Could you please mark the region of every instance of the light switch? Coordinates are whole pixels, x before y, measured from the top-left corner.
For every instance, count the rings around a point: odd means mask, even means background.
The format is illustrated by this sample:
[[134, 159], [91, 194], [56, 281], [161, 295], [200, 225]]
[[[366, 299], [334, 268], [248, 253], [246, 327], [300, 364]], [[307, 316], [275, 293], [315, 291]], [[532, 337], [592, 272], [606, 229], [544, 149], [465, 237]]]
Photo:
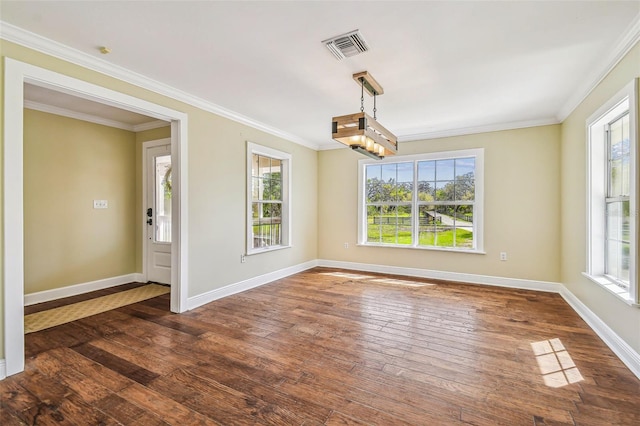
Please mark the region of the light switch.
[[93, 200], [93, 205], [94, 209], [105, 209], [108, 207], [108, 203], [107, 200]]

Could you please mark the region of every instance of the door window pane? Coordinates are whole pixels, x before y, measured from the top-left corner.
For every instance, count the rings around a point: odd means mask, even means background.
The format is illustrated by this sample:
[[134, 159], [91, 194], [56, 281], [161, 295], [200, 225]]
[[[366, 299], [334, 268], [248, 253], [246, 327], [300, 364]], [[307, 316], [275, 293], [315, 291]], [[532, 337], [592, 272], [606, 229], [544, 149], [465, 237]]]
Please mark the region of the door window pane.
[[171, 243], [171, 194], [172, 190], [171, 181], [171, 156], [169, 155], [155, 157], [155, 225], [155, 241], [158, 242]]

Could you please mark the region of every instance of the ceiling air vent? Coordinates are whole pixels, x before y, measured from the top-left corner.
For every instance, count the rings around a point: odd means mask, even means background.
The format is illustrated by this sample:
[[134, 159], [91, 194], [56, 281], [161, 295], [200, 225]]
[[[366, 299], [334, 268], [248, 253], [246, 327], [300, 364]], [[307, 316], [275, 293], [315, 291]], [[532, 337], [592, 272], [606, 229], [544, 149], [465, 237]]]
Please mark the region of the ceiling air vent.
[[339, 60], [366, 52], [370, 49], [363, 37], [357, 29], [348, 33], [333, 37], [322, 42], [337, 59]]

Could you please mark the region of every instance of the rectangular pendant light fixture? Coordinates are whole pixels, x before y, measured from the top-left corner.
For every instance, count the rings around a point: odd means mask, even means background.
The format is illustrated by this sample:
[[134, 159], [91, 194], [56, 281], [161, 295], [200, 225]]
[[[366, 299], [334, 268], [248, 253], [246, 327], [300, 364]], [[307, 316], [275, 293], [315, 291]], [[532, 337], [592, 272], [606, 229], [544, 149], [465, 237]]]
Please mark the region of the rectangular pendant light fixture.
[[398, 145], [397, 137], [378, 122], [375, 116], [376, 111], [375, 106], [375, 100], [377, 95], [383, 94], [383, 89], [377, 82], [368, 72], [364, 71], [353, 75], [354, 80], [360, 84], [363, 94], [365, 89], [370, 95], [374, 97], [374, 118], [365, 113], [363, 105], [361, 107], [361, 112], [348, 115], [333, 117], [332, 122], [332, 136], [334, 140], [348, 146], [357, 151], [372, 158], [381, 159], [387, 156], [396, 154]]
[[364, 112], [332, 118], [332, 133], [333, 139], [373, 158], [382, 158], [386, 156], [397, 154], [397, 138], [390, 132], [370, 116]]

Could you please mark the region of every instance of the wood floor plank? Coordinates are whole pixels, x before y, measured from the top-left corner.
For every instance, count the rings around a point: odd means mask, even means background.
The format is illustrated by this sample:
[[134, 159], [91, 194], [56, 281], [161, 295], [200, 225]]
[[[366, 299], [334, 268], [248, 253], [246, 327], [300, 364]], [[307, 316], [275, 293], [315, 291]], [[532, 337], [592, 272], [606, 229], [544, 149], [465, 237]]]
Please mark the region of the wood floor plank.
[[142, 384], [147, 384], [159, 375], [138, 365], [128, 361], [114, 354], [89, 344], [82, 344], [84, 345], [74, 346], [72, 349], [82, 355], [132, 380]]
[[151, 412], [157, 412], [167, 424], [178, 426], [186, 425], [201, 426], [219, 426], [220, 424], [209, 418], [164, 395], [142, 385], [136, 383], [126, 388], [119, 392], [119, 396]]
[[117, 392], [125, 387], [130, 385], [134, 382], [127, 377], [91, 359], [86, 357], [75, 351], [69, 348], [59, 348], [47, 352], [47, 353], [70, 366], [87, 377], [92, 379], [113, 392]]
[[337, 411], [333, 411], [327, 420], [324, 424], [327, 426], [363, 426], [369, 424], [363, 421], [349, 417]]
[[39, 405], [40, 400], [28, 390], [21, 386], [17, 381], [23, 378], [14, 376], [6, 379], [0, 383], [0, 408], [3, 414], [2, 418], [6, 419], [7, 424], [14, 424], [13, 422], [28, 424], [32, 424], [31, 416], [27, 414], [30, 409]]
[[233, 424], [246, 424], [250, 423], [282, 425], [293, 424], [302, 424], [304, 418], [280, 406], [273, 405], [255, 397], [248, 395], [215, 381], [208, 380], [193, 372], [180, 369], [173, 372], [169, 375], [156, 379], [150, 384], [151, 388], [171, 397], [186, 406], [224, 425]]
[[168, 425], [163, 420], [152, 412], [143, 409], [116, 394], [112, 393], [96, 402], [95, 406], [104, 413], [110, 416], [124, 425], [133, 425], [137, 424], [154, 425]]
[[78, 394], [83, 401], [90, 404], [111, 394], [112, 392], [101, 384], [87, 377], [75, 368], [48, 353], [43, 353], [33, 358], [33, 366], [39, 371], [62, 384]]
[[331, 409], [322, 406], [313, 401], [305, 401], [295, 395], [288, 395], [280, 390], [278, 386], [280, 382], [272, 386], [267, 386], [263, 384], [246, 377], [235, 374], [223, 366], [207, 365], [189, 369], [187, 370], [200, 377], [203, 377], [243, 393], [254, 398], [264, 401], [275, 406], [282, 407], [293, 413], [303, 413], [306, 421], [314, 420], [320, 422], [324, 422], [329, 416]]
[[[0, 423], [17, 424], [230, 425], [460, 425], [640, 425], [640, 382], [558, 294], [323, 268], [316, 268], [222, 299], [180, 315], [169, 313], [169, 294], [26, 336], [27, 371], [0, 382]], [[551, 342], [555, 342], [555, 355], [546, 351]]]

